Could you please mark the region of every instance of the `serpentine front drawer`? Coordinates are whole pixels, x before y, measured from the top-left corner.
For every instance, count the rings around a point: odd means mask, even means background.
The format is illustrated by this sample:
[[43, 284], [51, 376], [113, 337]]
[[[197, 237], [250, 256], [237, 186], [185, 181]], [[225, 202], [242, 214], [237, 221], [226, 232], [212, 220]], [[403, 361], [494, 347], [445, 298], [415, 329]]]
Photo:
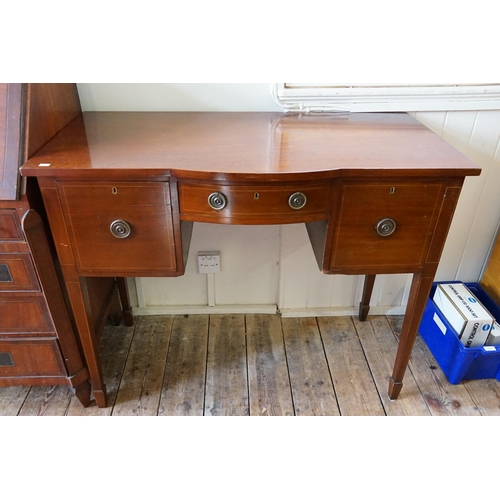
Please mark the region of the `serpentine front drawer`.
[[177, 264], [175, 248], [174, 227], [168, 182], [78, 182], [62, 181], [57, 184], [66, 220], [66, 224], [71, 242], [75, 264], [80, 272], [91, 275], [95, 273], [110, 276], [141, 276], [174, 274], [177, 269]]
[[236, 224], [274, 224], [293, 223], [322, 220], [328, 217], [330, 186], [326, 183], [321, 184], [307, 183], [274, 183], [247, 185], [236, 185], [213, 183], [196, 183], [180, 182], [179, 187], [180, 209], [182, 219], [191, 221]]

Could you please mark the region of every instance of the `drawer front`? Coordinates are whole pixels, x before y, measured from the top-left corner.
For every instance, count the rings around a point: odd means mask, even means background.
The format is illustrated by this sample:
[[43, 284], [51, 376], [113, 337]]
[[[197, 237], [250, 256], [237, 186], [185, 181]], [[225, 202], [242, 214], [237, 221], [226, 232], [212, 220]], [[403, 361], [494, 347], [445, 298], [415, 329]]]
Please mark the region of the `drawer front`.
[[436, 216], [436, 209], [442, 197], [442, 189], [440, 184], [385, 184], [344, 185], [341, 189], [340, 203], [336, 221], [330, 265], [331, 269], [360, 268], [365, 269], [396, 266], [420, 266], [424, 261]]
[[330, 190], [330, 186], [309, 184], [284, 185], [254, 185], [247, 186], [212, 184], [181, 183], [179, 187], [180, 209], [182, 219], [191, 221], [242, 224], [270, 224], [291, 223], [322, 220], [327, 217]]
[[41, 289], [29, 254], [0, 254], [0, 291], [8, 290], [15, 291], [37, 291]]
[[20, 241], [24, 240], [23, 236], [16, 212], [15, 210], [11, 209], [4, 209], [0, 211], [0, 242]]
[[177, 267], [175, 246], [174, 229], [168, 182], [150, 183], [110, 183], [106, 182], [84, 183], [60, 182], [58, 187], [61, 198], [76, 265], [79, 271], [90, 275], [94, 272], [104, 275], [115, 276], [163, 274], [175, 271]]
[[27, 293], [23, 293], [15, 296], [3, 292], [0, 296], [0, 334], [31, 334], [29, 335], [53, 333], [54, 329], [50, 314], [44, 297], [40, 295], [31, 295]]
[[60, 353], [59, 345], [56, 339], [33, 339], [20, 341], [14, 340], [0, 340], [0, 377], [44, 377], [65, 376], [67, 375], [64, 363]]

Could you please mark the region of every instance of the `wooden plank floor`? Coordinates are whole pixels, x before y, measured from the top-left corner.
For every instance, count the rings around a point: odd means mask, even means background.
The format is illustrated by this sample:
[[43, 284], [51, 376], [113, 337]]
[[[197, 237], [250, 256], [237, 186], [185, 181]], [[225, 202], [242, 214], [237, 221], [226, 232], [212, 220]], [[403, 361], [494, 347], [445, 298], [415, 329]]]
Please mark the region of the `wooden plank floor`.
[[449, 384], [424, 342], [418, 336], [399, 400], [389, 401], [387, 390], [403, 318], [399, 316], [370, 316], [365, 323], [352, 317], [290, 318], [268, 315], [193, 315], [189, 316], [137, 316], [134, 327], [106, 326], [101, 344], [109, 407], [101, 409], [94, 404], [84, 409], [67, 387], [0, 387], [0, 416], [155, 416], [248, 416], [335, 416], [339, 415], [354, 416], [481, 416], [500, 415], [500, 383], [495, 380], [467, 381], [457, 385]]

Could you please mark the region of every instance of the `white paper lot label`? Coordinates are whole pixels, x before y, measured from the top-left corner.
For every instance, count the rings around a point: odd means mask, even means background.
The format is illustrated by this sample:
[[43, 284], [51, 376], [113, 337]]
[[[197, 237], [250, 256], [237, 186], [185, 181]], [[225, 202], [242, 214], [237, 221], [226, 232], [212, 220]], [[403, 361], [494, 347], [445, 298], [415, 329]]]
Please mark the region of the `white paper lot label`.
[[444, 323], [442, 322], [437, 313], [434, 313], [433, 318], [434, 321], [443, 334], [444, 336], [446, 333], [447, 329]]

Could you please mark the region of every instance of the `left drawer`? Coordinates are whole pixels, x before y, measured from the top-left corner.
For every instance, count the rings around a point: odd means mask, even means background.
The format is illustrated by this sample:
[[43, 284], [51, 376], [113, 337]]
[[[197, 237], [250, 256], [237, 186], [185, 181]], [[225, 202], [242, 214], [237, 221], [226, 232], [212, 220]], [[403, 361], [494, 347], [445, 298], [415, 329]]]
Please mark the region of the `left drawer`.
[[0, 291], [40, 291], [40, 286], [29, 254], [8, 254], [0, 253]]
[[101, 276], [139, 276], [175, 274], [177, 270], [176, 241], [180, 245], [180, 238], [176, 240], [168, 182], [75, 182], [61, 181], [57, 185], [75, 264], [80, 273], [90, 275], [97, 274]]

